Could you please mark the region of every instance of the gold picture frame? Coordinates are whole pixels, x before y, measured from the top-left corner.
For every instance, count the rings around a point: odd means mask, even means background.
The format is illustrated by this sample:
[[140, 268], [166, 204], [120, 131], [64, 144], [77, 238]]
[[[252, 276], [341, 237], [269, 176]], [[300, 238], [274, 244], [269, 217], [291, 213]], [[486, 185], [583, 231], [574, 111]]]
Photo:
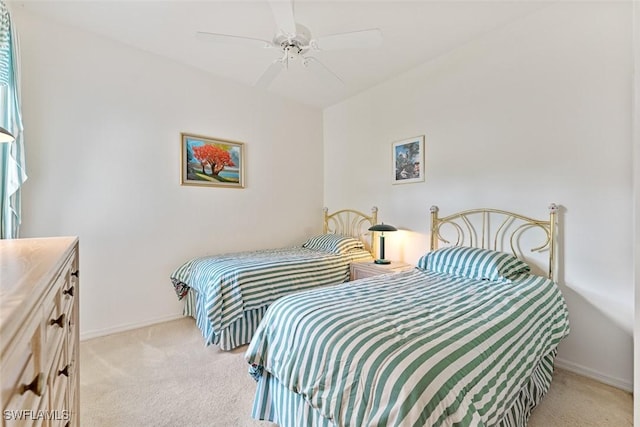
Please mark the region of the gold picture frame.
[[244, 188], [244, 164], [245, 144], [241, 142], [209, 137], [188, 133], [181, 133], [181, 185], [239, 188]]

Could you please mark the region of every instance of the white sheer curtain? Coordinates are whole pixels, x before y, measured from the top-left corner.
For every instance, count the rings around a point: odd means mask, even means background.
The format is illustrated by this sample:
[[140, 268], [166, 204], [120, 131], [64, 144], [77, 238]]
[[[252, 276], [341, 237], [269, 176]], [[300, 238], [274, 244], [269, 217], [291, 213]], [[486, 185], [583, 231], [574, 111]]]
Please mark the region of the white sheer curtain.
[[18, 47], [15, 29], [12, 24], [9, 11], [4, 0], [0, 0], [0, 126], [8, 130], [15, 138], [14, 142], [0, 144], [0, 239], [17, 238], [19, 231], [21, 208], [20, 188], [27, 178], [25, 166], [23, 137], [23, 128], [21, 115]]

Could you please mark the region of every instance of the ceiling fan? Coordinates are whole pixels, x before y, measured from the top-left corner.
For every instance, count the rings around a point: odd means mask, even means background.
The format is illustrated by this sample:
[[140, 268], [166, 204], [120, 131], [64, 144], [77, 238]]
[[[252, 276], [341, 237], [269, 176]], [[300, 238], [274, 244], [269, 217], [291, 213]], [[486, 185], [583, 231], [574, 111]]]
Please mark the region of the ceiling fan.
[[317, 38], [312, 37], [309, 29], [295, 21], [293, 7], [293, 0], [268, 0], [276, 22], [278, 30], [271, 41], [238, 35], [224, 34], [202, 31], [198, 31], [197, 35], [201, 38], [222, 42], [247, 45], [264, 48], [272, 48], [279, 51], [279, 56], [272, 62], [255, 83], [254, 86], [266, 88], [271, 84], [281, 71], [288, 69], [291, 62], [299, 60], [305, 68], [309, 69], [322, 79], [342, 83], [342, 79], [316, 58], [307, 54], [313, 51], [322, 51], [355, 48], [366, 48], [379, 46], [382, 41], [382, 33], [379, 29], [375, 28], [328, 35]]

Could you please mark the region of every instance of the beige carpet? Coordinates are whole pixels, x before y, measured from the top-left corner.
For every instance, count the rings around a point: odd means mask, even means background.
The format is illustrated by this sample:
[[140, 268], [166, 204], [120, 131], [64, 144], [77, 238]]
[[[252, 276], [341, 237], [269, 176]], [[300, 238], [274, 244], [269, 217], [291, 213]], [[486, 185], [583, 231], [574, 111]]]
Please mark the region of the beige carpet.
[[[82, 342], [80, 347], [81, 403], [81, 425], [105, 427], [185, 426], [190, 427], [208, 426], [235, 427], [256, 426], [271, 427], [270, 423], [251, 420], [250, 413], [255, 384], [247, 372], [247, 365], [243, 358], [245, 347], [232, 352], [223, 352], [214, 347], [204, 347], [203, 340], [192, 319], [186, 318], [136, 330]], [[630, 394], [562, 370], [557, 370], [549, 393], [531, 417], [529, 427], [579, 426], [584, 427], [619, 427], [632, 426], [632, 398]]]

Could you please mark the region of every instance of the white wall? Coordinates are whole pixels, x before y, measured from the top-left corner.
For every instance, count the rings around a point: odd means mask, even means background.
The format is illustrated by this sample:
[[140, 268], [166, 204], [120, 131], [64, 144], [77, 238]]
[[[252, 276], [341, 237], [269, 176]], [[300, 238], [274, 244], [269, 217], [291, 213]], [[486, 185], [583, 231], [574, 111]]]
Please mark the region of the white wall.
[[[20, 237], [63, 235], [80, 236], [81, 277], [81, 336], [89, 337], [180, 316], [182, 304], [177, 301], [169, 277], [174, 268], [191, 257], [214, 253], [297, 244], [312, 232], [321, 232], [323, 199], [322, 164], [322, 112], [273, 97], [92, 34], [43, 20], [16, 6], [12, 16], [18, 28], [22, 51], [23, 109], [29, 178], [23, 189], [23, 224]], [[246, 189], [188, 187], [179, 185], [180, 131], [246, 142]]]
[[634, 2], [633, 36], [634, 40], [633, 50], [634, 56], [634, 77], [633, 81], [634, 87], [633, 117], [634, 141], [634, 187], [635, 209], [635, 244], [634, 248], [635, 270], [635, 317], [634, 340], [634, 425], [640, 425], [640, 3]]
[[[388, 255], [414, 263], [428, 248], [429, 205], [439, 205], [443, 214], [476, 207], [496, 207], [546, 219], [549, 202], [561, 203], [560, 265], [559, 280], [570, 309], [571, 335], [561, 344], [558, 362], [562, 366], [630, 390], [633, 376], [633, 285], [631, 87], [631, 3], [558, 2], [392, 80], [324, 111], [325, 159], [325, 202], [330, 205], [373, 202], [379, 206], [381, 220], [410, 231], [397, 238], [388, 235]], [[426, 135], [426, 182], [402, 185], [391, 185], [391, 142], [422, 134]]]

